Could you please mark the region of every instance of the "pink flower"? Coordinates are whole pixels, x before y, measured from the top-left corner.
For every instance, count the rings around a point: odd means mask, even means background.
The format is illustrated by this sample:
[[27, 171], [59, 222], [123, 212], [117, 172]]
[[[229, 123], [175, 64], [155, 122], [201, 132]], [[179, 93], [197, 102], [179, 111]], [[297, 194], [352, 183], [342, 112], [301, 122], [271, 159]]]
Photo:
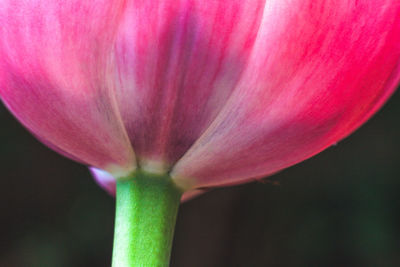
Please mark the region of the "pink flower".
[[[376, 112], [393, 92], [400, 79], [400, 4], [398, 0], [339, 1], [335, 0], [217, 0], [89, 1], [67, 0], [3, 0], [0, 9], [0, 96], [9, 109], [30, 131], [45, 143], [62, 154], [98, 169], [103, 169], [115, 177], [121, 177], [138, 168], [157, 173], [169, 172], [176, 184], [186, 190], [241, 183], [269, 175], [311, 157], [350, 134]], [[112, 189], [114, 181], [99, 180]]]

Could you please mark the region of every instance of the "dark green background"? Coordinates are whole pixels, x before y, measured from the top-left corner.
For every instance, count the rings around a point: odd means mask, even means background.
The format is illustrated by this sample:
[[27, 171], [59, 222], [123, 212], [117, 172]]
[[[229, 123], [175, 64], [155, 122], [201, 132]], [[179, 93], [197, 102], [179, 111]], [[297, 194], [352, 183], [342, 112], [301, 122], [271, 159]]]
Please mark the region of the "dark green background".
[[[172, 256], [172, 267], [244, 266], [400, 266], [400, 124], [400, 96], [399, 91], [377, 115], [350, 137], [313, 158], [273, 176], [265, 183], [255, 183], [213, 191], [181, 206]], [[0, 106], [1, 139], [0, 156], [0, 182], [1, 238], [0, 267], [95, 267], [110, 266], [113, 228], [114, 200], [94, 184], [86, 168], [60, 156], [40, 144]]]

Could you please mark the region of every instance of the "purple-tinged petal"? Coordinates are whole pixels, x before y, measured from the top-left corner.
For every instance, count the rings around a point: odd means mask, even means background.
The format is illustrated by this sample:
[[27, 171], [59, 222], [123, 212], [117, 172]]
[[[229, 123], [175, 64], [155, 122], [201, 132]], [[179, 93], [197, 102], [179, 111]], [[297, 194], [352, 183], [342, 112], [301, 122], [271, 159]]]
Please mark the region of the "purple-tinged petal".
[[155, 172], [164, 171], [180, 158], [210, 124], [224, 105], [235, 87], [248, 61], [260, 25], [265, 1], [258, 0], [201, 1], [153, 0], [155, 1], [128, 1], [117, 38], [115, 54], [118, 64], [119, 75], [118, 97], [122, 116], [135, 151], [143, 168]]
[[114, 177], [109, 173], [100, 169], [92, 167], [88, 167], [91, 173], [98, 185], [111, 195], [115, 197], [116, 191], [116, 181]]

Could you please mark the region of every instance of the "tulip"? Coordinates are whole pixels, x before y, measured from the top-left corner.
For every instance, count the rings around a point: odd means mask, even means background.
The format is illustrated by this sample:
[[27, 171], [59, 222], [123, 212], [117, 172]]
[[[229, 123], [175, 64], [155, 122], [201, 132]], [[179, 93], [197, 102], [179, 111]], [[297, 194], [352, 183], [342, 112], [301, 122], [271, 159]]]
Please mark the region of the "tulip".
[[89, 166], [102, 186], [113, 192], [116, 183], [117, 211], [113, 266], [166, 266], [168, 262], [175, 219], [182, 192], [185, 199], [205, 188], [243, 183], [267, 176], [313, 156], [350, 134], [376, 112], [394, 91], [400, 79], [400, 5], [398, 0], [341, 1], [333, 0], [217, 0], [89, 1], [67, 0], [0, 0], [0, 95], [3, 102], [24, 126], [48, 146], [66, 156]]

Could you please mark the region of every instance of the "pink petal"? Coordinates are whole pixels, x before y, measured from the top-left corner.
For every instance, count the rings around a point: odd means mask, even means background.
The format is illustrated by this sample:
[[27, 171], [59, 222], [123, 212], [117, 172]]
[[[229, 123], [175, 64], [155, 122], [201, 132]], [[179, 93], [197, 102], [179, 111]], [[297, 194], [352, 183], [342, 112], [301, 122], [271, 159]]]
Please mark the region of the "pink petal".
[[212, 122], [231, 94], [248, 61], [261, 20], [265, 0], [202, 1], [198, 0], [155, 0], [151, 1], [128, 1], [116, 42], [116, 55], [119, 73], [119, 101], [124, 122], [136, 153], [143, 168], [162, 172], [169, 168], [176, 160], [180, 158]]
[[216, 186], [244, 182], [253, 177], [268, 175], [306, 159], [312, 156], [348, 135], [363, 123], [379, 108], [395, 89], [400, 79], [400, 6], [397, 1], [381, 0], [359, 1], [317, 1], [313, 0], [281, 1], [266, 1], [261, 27], [249, 58], [249, 62], [228, 102], [215, 120], [190, 149], [176, 164], [171, 174], [179, 185], [188, 188]]
[[119, 171], [130, 172], [135, 166], [135, 157], [121, 119], [114, 94], [115, 86], [112, 79], [115, 75], [114, 61], [111, 56], [112, 44], [119, 19], [123, 10], [123, 1], [107, 1], [103, 0], [87, 1], [42, 1], [24, 0], [19, 1], [3, 0], [0, 9], [0, 96], [7, 106], [29, 130], [52, 146], [83, 162], [113, 171], [117, 171], [114, 166], [118, 166]]
[[25, 126], [48, 145], [65, 155], [118, 176], [132, 171], [136, 167], [132, 144], [136, 151], [142, 168], [157, 172], [169, 171], [179, 185], [187, 189], [233, 184], [268, 175], [308, 158], [348, 135], [372, 115], [392, 93], [400, 78], [400, 5], [395, 0], [342, 1], [219, 0], [210, 1], [190, 0], [116, 1], [95, 0], [90, 2], [73, 0], [65, 1], [3, 0], [0, 11], [0, 97]]

